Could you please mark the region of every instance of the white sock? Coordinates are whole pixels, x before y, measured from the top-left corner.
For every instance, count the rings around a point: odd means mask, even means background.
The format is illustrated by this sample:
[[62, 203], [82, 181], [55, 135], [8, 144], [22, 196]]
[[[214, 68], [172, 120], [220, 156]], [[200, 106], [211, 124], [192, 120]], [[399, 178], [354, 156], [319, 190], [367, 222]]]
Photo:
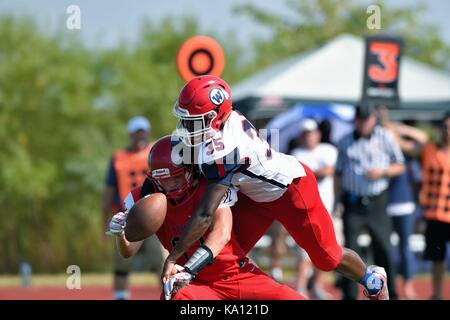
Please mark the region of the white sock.
[[114, 299], [117, 300], [128, 300], [130, 298], [130, 294], [128, 290], [116, 290], [114, 293]]

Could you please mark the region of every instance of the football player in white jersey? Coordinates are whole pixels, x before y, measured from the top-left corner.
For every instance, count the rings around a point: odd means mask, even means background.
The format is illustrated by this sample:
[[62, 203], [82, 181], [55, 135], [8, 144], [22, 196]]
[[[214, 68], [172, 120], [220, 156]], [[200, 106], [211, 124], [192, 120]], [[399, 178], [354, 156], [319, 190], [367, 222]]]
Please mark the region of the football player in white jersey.
[[363, 284], [367, 298], [378, 300], [389, 298], [386, 283], [386, 274], [383, 268], [376, 266], [367, 266], [354, 251], [340, 247], [336, 240], [332, 221], [320, 198], [316, 180], [311, 170], [293, 157], [273, 150], [244, 116], [232, 109], [231, 89], [225, 81], [218, 77], [208, 75], [197, 77], [188, 82], [181, 91], [173, 111], [180, 120], [175, 134], [183, 140], [183, 154], [194, 152], [194, 160], [208, 180], [208, 186], [202, 201], [192, 215], [180, 239], [167, 258], [162, 275], [163, 283], [174, 273], [175, 261], [196, 241], [207, 231], [211, 224], [214, 213], [227, 190], [230, 186], [239, 190], [239, 199], [233, 211], [234, 227], [241, 247], [247, 252], [254, 246], [274, 220], [280, 221], [299, 246], [305, 249], [316, 267], [325, 271], [336, 271], [353, 280]]

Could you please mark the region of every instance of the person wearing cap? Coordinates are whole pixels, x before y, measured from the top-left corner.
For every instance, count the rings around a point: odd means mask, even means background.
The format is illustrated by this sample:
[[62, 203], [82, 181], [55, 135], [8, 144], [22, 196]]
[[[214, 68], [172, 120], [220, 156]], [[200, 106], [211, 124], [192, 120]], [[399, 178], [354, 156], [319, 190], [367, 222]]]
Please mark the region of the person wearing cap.
[[387, 107], [382, 106], [378, 108], [380, 119], [380, 124], [385, 128], [391, 132], [399, 145], [405, 157], [405, 164], [406, 170], [400, 175], [391, 180], [388, 191], [389, 195], [389, 201], [387, 209], [387, 213], [391, 217], [393, 228], [399, 239], [398, 245], [399, 257], [399, 274], [403, 276], [403, 281], [402, 285], [405, 298], [410, 299], [417, 299], [417, 295], [414, 287], [413, 278], [414, 256], [410, 246], [410, 238], [413, 234], [417, 209], [416, 203], [418, 190], [415, 187], [422, 181], [421, 167], [420, 163], [416, 157], [420, 156], [421, 151], [428, 141], [428, 137], [426, 133], [418, 128], [401, 122], [391, 121]]
[[[335, 173], [335, 196], [344, 205], [343, 218], [343, 228], [346, 247], [352, 249], [361, 254], [361, 249], [358, 245], [358, 236], [363, 229], [367, 230], [370, 235], [374, 261], [378, 265], [384, 267], [388, 276], [388, 289], [392, 299], [396, 299], [395, 276], [395, 271], [392, 254], [390, 238], [392, 231], [391, 221], [387, 213], [389, 179], [401, 174], [405, 170], [404, 157], [398, 144], [390, 132], [377, 124], [377, 111], [372, 105], [363, 104], [356, 106], [356, 113], [354, 121], [355, 130], [341, 139], [338, 144], [338, 156]], [[344, 299], [357, 299], [357, 286], [343, 278], [342, 286]]]
[[444, 114], [440, 124], [440, 128], [441, 134], [439, 140], [434, 143], [429, 142], [424, 145], [421, 151], [422, 165], [422, 185], [419, 196], [420, 202], [424, 210], [424, 215], [426, 222], [424, 259], [432, 262], [432, 300], [438, 300], [442, 299], [443, 289], [445, 278], [446, 268], [447, 246], [450, 242], [450, 111]]
[[[334, 206], [334, 179], [333, 179], [337, 157], [337, 149], [332, 144], [326, 143], [321, 143], [322, 135], [317, 122], [312, 119], [303, 119], [300, 123], [299, 147], [292, 151], [293, 156], [310, 167], [316, 177], [318, 183], [319, 193], [328, 212], [331, 214]], [[323, 277], [324, 273], [315, 268], [308, 287], [308, 275], [312, 270], [312, 266], [305, 251], [299, 247], [298, 254], [297, 283], [297, 290], [306, 294], [310, 286], [309, 295], [311, 298], [327, 300], [332, 297], [327, 293], [323, 287]]]
[[[106, 178], [106, 184], [103, 196], [104, 231], [109, 230], [109, 222], [113, 214], [119, 211], [124, 211], [124, 200], [128, 193], [134, 188], [142, 184], [147, 175], [148, 166], [147, 162], [148, 154], [151, 148], [150, 138], [151, 126], [149, 121], [144, 116], [137, 116], [130, 119], [127, 128], [130, 140], [129, 146], [114, 152], [109, 166]], [[114, 298], [122, 300], [128, 299], [130, 295], [128, 289], [128, 274], [132, 266], [132, 259], [123, 259], [114, 247], [113, 254], [114, 282]], [[163, 260], [159, 243], [152, 237], [145, 241], [144, 250], [146, 259], [151, 252], [151, 261], [146, 261], [148, 265], [151, 264], [155, 272], [158, 272]]]

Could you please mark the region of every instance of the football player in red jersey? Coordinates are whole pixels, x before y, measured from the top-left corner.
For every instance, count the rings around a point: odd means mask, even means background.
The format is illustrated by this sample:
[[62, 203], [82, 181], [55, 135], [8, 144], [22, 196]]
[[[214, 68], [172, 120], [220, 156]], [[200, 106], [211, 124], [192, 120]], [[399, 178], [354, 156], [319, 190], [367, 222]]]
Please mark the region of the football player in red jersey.
[[[230, 208], [236, 201], [236, 192], [231, 188], [219, 202], [214, 219], [214, 225], [199, 242], [193, 245], [181, 256], [164, 285], [165, 298], [177, 300], [194, 299], [228, 299], [233, 300], [248, 299], [252, 300], [263, 299], [280, 299], [299, 300], [305, 298], [287, 286], [279, 284], [251, 263], [238, 243], [232, 230], [232, 213]], [[117, 243], [121, 254], [125, 257], [131, 256], [137, 252], [143, 241], [130, 242], [123, 236], [127, 213], [140, 198], [155, 192], [161, 192], [165, 194], [168, 200], [167, 211], [164, 222], [156, 234], [165, 248], [170, 251], [181, 235], [184, 227], [193, 211], [203, 197], [207, 184], [206, 178], [199, 178], [191, 168], [175, 166], [172, 160], [172, 144], [170, 135], [157, 141], [149, 153], [149, 176], [141, 187], [132, 190], [125, 200], [126, 212], [119, 212], [113, 218], [110, 224], [110, 233], [117, 235]]]
[[180, 120], [177, 126], [177, 133], [186, 145], [185, 149], [194, 153], [195, 162], [209, 181], [203, 199], [195, 209], [183, 235], [167, 257], [161, 279], [167, 279], [176, 261], [188, 247], [200, 239], [214, 221], [216, 209], [221, 199], [230, 187], [240, 191], [239, 200], [233, 210], [234, 218], [234, 229], [241, 246], [247, 253], [275, 220], [280, 221], [299, 246], [305, 249], [316, 267], [324, 271], [336, 271], [364, 286], [366, 296], [373, 300], [389, 299], [385, 269], [377, 266], [366, 266], [357, 253], [347, 248], [341, 248], [337, 242], [331, 218], [321, 200], [313, 171], [293, 157], [273, 150], [265, 140], [261, 138], [251, 123], [240, 113], [232, 109], [231, 89], [224, 80], [215, 76], [208, 75], [195, 77], [183, 87], [173, 109], [174, 113]]

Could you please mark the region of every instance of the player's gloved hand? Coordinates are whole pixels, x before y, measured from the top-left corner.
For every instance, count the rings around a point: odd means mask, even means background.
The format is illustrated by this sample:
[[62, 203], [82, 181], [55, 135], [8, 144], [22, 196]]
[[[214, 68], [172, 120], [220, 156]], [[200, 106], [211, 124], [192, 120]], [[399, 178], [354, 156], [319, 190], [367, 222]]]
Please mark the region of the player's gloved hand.
[[190, 273], [183, 270], [185, 269], [182, 266], [176, 265], [176, 267], [179, 272], [169, 277], [169, 278], [164, 284], [164, 292], [165, 300], [171, 300], [172, 296], [176, 294], [180, 289], [188, 285], [194, 276]]
[[109, 227], [109, 231], [105, 234], [110, 235], [120, 236], [124, 234], [124, 229], [125, 229], [128, 212], [126, 211], [124, 212], [119, 212], [114, 215], [111, 220]]

